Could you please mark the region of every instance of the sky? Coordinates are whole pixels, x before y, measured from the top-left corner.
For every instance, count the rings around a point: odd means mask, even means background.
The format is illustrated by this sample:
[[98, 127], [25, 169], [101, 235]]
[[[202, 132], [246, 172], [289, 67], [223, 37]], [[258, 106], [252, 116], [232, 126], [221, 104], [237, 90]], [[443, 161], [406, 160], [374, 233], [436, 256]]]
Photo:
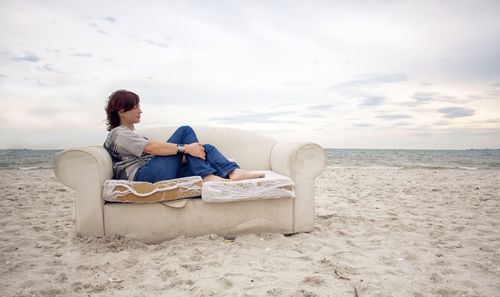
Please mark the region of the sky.
[[137, 93], [141, 97], [142, 118], [136, 129], [180, 125], [229, 127], [255, 131], [282, 141], [311, 141], [328, 148], [431, 149], [500, 148], [500, 0], [338, 1], [263, 1], [70, 1], [0, 0], [0, 123], [0, 149], [16, 148], [55, 149], [102, 144], [107, 136], [104, 107], [107, 99], [114, 90], [125, 89]]

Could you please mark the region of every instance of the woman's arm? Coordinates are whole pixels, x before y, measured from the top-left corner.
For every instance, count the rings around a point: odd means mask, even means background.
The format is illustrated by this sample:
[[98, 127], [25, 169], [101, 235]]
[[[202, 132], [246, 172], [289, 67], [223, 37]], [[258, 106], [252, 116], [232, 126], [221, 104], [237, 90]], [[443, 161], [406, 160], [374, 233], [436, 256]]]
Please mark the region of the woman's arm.
[[[161, 141], [149, 141], [144, 149], [145, 153], [153, 155], [162, 156], [177, 155], [177, 144], [170, 143]], [[190, 144], [185, 144], [185, 154], [188, 154], [194, 157], [197, 157], [201, 159], [205, 160], [205, 152], [203, 147], [201, 143], [194, 143]]]

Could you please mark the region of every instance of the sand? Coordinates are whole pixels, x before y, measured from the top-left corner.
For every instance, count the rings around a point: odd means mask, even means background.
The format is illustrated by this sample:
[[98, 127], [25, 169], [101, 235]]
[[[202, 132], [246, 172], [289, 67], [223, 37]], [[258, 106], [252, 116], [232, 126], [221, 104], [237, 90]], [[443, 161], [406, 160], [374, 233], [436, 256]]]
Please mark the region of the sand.
[[421, 296], [500, 296], [500, 171], [344, 169], [328, 168], [316, 181], [316, 207], [314, 232], [289, 236], [277, 234], [258, 234], [242, 235], [230, 241], [213, 234], [190, 239], [182, 237], [156, 245], [149, 245], [118, 236], [82, 238], [74, 234], [74, 192], [57, 181], [52, 170], [0, 170], [0, 239], [0, 295], [5, 296], [351, 296]]

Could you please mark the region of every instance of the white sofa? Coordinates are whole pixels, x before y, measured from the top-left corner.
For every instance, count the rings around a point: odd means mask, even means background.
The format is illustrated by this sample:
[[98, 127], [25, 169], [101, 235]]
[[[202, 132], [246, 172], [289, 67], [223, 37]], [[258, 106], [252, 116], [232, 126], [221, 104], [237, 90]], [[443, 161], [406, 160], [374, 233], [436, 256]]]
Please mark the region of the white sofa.
[[[107, 203], [102, 198], [102, 187], [105, 180], [111, 179], [113, 175], [111, 158], [102, 145], [68, 149], [59, 154], [55, 162], [55, 174], [60, 181], [74, 190], [76, 194], [75, 207], [77, 233], [84, 235], [105, 235], [118, 234], [150, 243], [156, 243], [183, 235], [194, 236], [213, 233], [226, 237], [232, 237], [242, 233], [252, 233], [269, 232], [286, 234], [312, 231], [314, 224], [314, 179], [326, 168], [326, 153], [318, 144], [302, 142], [290, 143], [282, 143], [268, 137], [250, 131], [228, 128], [204, 127], [194, 127], [200, 142], [213, 144], [227, 157], [234, 160], [243, 168], [250, 170], [271, 170], [290, 177], [295, 183], [296, 198], [288, 198], [221, 203], [207, 203], [199, 199], [190, 199], [184, 208], [172, 208], [159, 203], [130, 204], [126, 203]], [[175, 131], [176, 127], [160, 127], [136, 131], [152, 140], [166, 140]]]

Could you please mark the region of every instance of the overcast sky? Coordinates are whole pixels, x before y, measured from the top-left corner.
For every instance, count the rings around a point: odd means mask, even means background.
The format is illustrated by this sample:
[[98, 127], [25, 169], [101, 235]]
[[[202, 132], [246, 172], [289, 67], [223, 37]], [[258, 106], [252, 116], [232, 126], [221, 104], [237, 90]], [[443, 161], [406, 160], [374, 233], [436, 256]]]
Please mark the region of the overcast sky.
[[500, 148], [500, 0], [445, 1], [177, 1], [58, 1], [0, 0], [0, 97], [2, 108], [0, 115], [0, 148], [60, 148], [102, 144], [106, 136], [104, 106], [107, 98], [115, 89], [129, 89], [141, 96], [142, 120], [137, 129], [166, 125], [223, 126], [253, 130], [281, 140], [313, 141], [327, 148], [391, 148], [438, 149]]

